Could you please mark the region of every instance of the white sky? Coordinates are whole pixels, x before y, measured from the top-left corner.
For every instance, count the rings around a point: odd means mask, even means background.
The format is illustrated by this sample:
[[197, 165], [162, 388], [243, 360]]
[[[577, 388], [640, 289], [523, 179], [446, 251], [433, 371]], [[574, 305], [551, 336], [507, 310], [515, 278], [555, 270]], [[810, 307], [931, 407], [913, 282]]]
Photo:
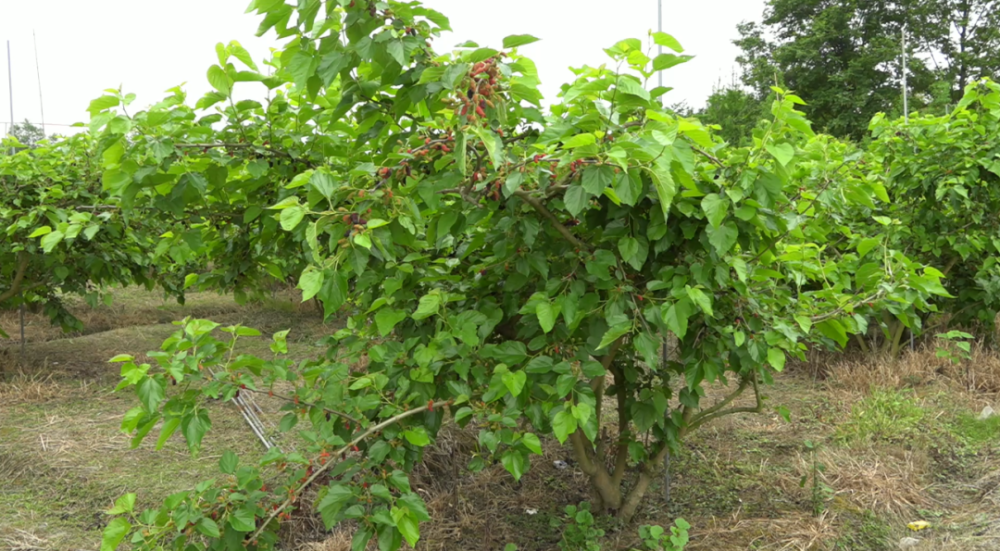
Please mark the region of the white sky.
[[[184, 83], [191, 103], [209, 89], [205, 76], [207, 68], [216, 61], [214, 44], [238, 39], [258, 61], [267, 55], [270, 46], [277, 46], [272, 37], [254, 37], [259, 20], [256, 15], [243, 13], [250, 0], [0, 0], [0, 40], [11, 41], [14, 91], [14, 120], [40, 122], [41, 114], [32, 33], [36, 33], [46, 124], [68, 124], [87, 120], [86, 106], [105, 89], [121, 86], [138, 96], [133, 108], [140, 108], [162, 99], [165, 89]], [[453, 30], [434, 44], [440, 52], [468, 39], [499, 49], [504, 35], [531, 34], [543, 39], [520, 50], [537, 62], [546, 99], [553, 99], [560, 84], [573, 78], [567, 66], [600, 65], [608, 59], [601, 49], [627, 37], [646, 39], [649, 29], [656, 30], [656, 0], [425, 0], [425, 4], [449, 16]], [[719, 80], [730, 81], [738, 49], [730, 43], [737, 35], [737, 23], [761, 18], [764, 0], [703, 0], [699, 2], [664, 0], [663, 30], [675, 36], [695, 59], [664, 73], [664, 84], [675, 88], [666, 97], [668, 102], [686, 101], [689, 105], [700, 106]], [[5, 43], [0, 43], [0, 122], [10, 119]], [[250, 95], [258, 83], [240, 83]], [[68, 132], [66, 127], [48, 126], [49, 132]]]

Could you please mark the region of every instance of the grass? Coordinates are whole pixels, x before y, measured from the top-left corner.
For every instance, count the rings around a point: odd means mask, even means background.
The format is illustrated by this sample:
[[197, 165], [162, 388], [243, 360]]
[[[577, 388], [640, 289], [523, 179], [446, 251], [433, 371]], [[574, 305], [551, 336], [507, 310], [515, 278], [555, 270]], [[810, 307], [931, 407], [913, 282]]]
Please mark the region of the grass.
[[[722, 418], [692, 435], [671, 462], [668, 501], [665, 483], [655, 484], [632, 526], [621, 526], [611, 518], [597, 518], [605, 550], [637, 547], [637, 527], [642, 524], [670, 525], [680, 515], [692, 523], [690, 550], [796, 549], [895, 550], [901, 537], [918, 536], [926, 549], [983, 550], [1000, 548], [1000, 418], [977, 419], [984, 405], [996, 406], [1000, 383], [1000, 355], [976, 348], [972, 361], [955, 366], [934, 358], [934, 350], [918, 351], [894, 363], [860, 357], [837, 361], [818, 355], [808, 364], [792, 366], [767, 391], [770, 406], [784, 405], [791, 413], [790, 423], [775, 412]], [[176, 328], [170, 322], [185, 316], [208, 317], [225, 324], [240, 323], [269, 333], [291, 327], [290, 353], [302, 359], [322, 352], [315, 343], [334, 328], [323, 324], [311, 304], [298, 304], [286, 293], [260, 305], [238, 306], [225, 296], [194, 293], [183, 307], [139, 290], [116, 291], [114, 304], [92, 309], [78, 302], [72, 306], [88, 327], [82, 332], [65, 336], [38, 315], [29, 314], [27, 355], [21, 362], [16, 346], [0, 349], [0, 549], [64, 550], [96, 548], [106, 517], [102, 514], [120, 494], [137, 491], [142, 507], [205, 478], [218, 477], [217, 460], [225, 449], [252, 456], [261, 450], [235, 410], [223, 404], [211, 405], [213, 424], [201, 456], [192, 459], [180, 439], [172, 438], [161, 452], [154, 452], [152, 440], [133, 450], [118, 428], [123, 413], [133, 405], [133, 396], [109, 392], [117, 382], [117, 368], [105, 360], [119, 353], [141, 354], [154, 349]], [[497, 463], [474, 475], [464, 468], [476, 447], [476, 431], [446, 427], [411, 479], [413, 487], [425, 497], [434, 520], [422, 526], [421, 551], [500, 549], [512, 542], [521, 550], [555, 550], [562, 534], [551, 521], [562, 517], [565, 506], [590, 499], [586, 479], [577, 469], [570, 450], [549, 439], [519, 484]], [[286, 549], [341, 551], [351, 548], [349, 525], [324, 535], [314, 517], [303, 511], [296, 520], [297, 532], [288, 534]], [[825, 467], [817, 476], [833, 490], [817, 504], [809, 485], [799, 486], [803, 475], [814, 473], [814, 460]], [[17, 314], [0, 312], [0, 327], [16, 335]], [[932, 528], [916, 534], [905, 525], [918, 518], [931, 522]], [[266, 339], [245, 339], [250, 352], [266, 353]], [[710, 402], [723, 394], [723, 389], [708, 389]]]

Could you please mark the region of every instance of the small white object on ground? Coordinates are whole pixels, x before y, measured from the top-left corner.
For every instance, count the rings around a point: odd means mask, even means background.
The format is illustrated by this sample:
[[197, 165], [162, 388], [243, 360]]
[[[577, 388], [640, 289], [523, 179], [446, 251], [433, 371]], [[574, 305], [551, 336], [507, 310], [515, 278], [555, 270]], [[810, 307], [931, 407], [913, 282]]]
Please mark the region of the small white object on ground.
[[552, 462], [554, 466], [559, 469], [565, 469], [569, 467], [568, 463], [564, 461], [560, 460], [556, 460]]
[[526, 514], [531, 515], [536, 515], [538, 511], [537, 509], [530, 508], [525, 510]]
[[919, 545], [921, 541], [920, 539], [911, 537], [905, 537], [900, 540], [899, 545], [899, 549], [911, 549]]
[[995, 411], [993, 409], [990, 405], [986, 405], [983, 409], [979, 416], [979, 420], [984, 420], [996, 415]]

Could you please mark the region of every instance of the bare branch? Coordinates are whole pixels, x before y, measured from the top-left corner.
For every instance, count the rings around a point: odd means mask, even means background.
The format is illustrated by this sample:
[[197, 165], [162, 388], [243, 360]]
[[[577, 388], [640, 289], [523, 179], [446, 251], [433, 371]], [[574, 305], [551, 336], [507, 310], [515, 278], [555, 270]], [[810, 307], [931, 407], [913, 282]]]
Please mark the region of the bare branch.
[[[369, 436], [383, 429], [404, 419], [425, 411], [434, 407], [443, 407], [451, 404], [450, 400], [426, 405], [406, 411], [369, 428], [332, 455], [336, 457], [344, 454]], [[249, 539], [251, 541], [257, 538], [271, 521], [275, 519], [283, 510], [293, 503], [302, 490], [308, 487], [323, 473], [338, 463], [334, 461], [329, 461], [317, 469], [306, 481], [298, 485], [297, 489], [283, 502], [281, 506], [273, 510], [269, 516], [263, 521]]]

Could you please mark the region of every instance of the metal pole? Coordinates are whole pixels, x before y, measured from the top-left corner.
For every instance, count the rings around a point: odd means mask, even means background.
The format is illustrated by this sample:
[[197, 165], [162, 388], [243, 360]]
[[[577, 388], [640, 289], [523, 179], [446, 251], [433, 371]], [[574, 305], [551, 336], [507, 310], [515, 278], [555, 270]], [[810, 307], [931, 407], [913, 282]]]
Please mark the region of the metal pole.
[[[658, 0], [658, 32], [662, 32], [662, 0]], [[663, 86], [662, 71], [658, 71], [658, 86], [661, 87]], [[658, 55], [662, 55], [663, 51], [662, 49], [662, 45], [658, 45]]]
[[8, 67], [9, 91], [10, 108], [11, 134], [13, 128], [14, 120], [13, 97], [12, 74], [11, 57], [11, 53], [10, 40], [7, 41]]
[[904, 24], [902, 31], [902, 78], [903, 98], [904, 122], [908, 124], [908, 100], [907, 77], [907, 48], [906, 25]]
[[42, 86], [40, 74], [40, 66], [38, 58], [36, 35], [33, 29], [33, 39], [34, 53], [36, 65], [36, 70], [38, 85], [41, 119], [41, 126], [44, 138], [46, 133], [43, 98], [42, 91]]
[[[13, 129], [14, 119], [12, 73], [11, 52], [10, 41], [7, 40], [9, 94], [9, 100], [10, 118], [11, 124], [9, 128], [12, 134]], [[21, 362], [24, 363], [25, 349], [25, 333], [24, 329], [25, 325], [25, 312], [24, 295], [22, 291], [20, 295], [19, 320], [20, 324], [20, 344]], [[12, 146], [10, 154], [14, 154], [14, 149]]]

